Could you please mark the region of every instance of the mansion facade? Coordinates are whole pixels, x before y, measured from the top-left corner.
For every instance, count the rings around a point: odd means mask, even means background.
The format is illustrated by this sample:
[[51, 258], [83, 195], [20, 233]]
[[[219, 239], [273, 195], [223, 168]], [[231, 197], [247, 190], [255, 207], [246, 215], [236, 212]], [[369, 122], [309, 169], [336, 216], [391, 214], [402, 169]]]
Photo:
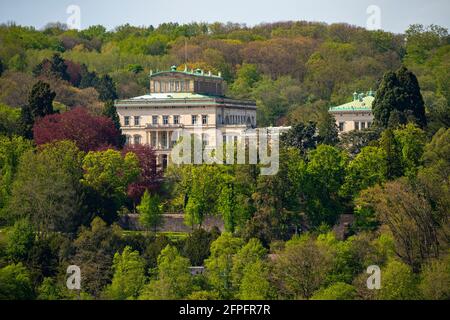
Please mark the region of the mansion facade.
[[[176, 66], [172, 66], [170, 71], [164, 71], [150, 74], [150, 90], [149, 94], [128, 99], [115, 101], [115, 106], [120, 120], [122, 134], [125, 135], [127, 144], [147, 144], [153, 147], [157, 156], [157, 160], [164, 168], [169, 160], [169, 154], [177, 139], [175, 135], [179, 128], [196, 135], [198, 128], [220, 130], [225, 141], [233, 139], [247, 129], [256, 127], [256, 106], [255, 101], [230, 99], [224, 96], [225, 83], [220, 74], [214, 75], [210, 72], [206, 73], [201, 69], [178, 71]], [[215, 135], [202, 134], [201, 138], [204, 145], [214, 146], [217, 142]]]

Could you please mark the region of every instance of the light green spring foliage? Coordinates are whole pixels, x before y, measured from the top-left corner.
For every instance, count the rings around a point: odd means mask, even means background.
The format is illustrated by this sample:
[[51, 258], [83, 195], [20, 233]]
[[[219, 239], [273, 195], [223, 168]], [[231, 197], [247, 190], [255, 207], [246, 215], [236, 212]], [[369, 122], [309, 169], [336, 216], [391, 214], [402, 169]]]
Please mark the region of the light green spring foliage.
[[386, 170], [385, 165], [386, 157], [382, 148], [371, 146], [362, 148], [361, 152], [350, 162], [346, 170], [345, 182], [341, 189], [342, 194], [354, 196], [357, 195], [360, 191], [372, 186], [385, 180], [385, 172]]
[[110, 149], [109, 150], [96, 152], [91, 151], [83, 158], [83, 168], [85, 172], [83, 177], [82, 182], [96, 190], [105, 196], [110, 196], [122, 199], [126, 194], [126, 187], [139, 175], [139, 164], [136, 154], [129, 152], [123, 158], [121, 152]]
[[6, 252], [8, 256], [12, 261], [17, 262], [26, 260], [27, 256], [35, 241], [35, 234], [32, 225], [25, 219], [16, 221], [12, 229], [9, 233], [7, 245]]
[[273, 297], [273, 287], [269, 280], [269, 270], [267, 264], [262, 260], [257, 260], [254, 262], [249, 264], [244, 268], [243, 272], [243, 276], [239, 287], [239, 291], [236, 297], [242, 300], [264, 300], [269, 299]]
[[20, 158], [27, 150], [33, 149], [31, 141], [25, 139], [19, 136], [5, 137], [7, 136], [0, 136], [0, 210], [5, 207], [10, 196], [12, 187], [12, 184], [18, 169]]
[[146, 281], [145, 272], [145, 263], [144, 259], [140, 257], [138, 251], [133, 251], [131, 247], [126, 246], [122, 253], [123, 254], [117, 253], [114, 255], [113, 264], [114, 273], [111, 285], [108, 286], [105, 291], [105, 296], [110, 299], [118, 300], [133, 299], [137, 299]]
[[233, 281], [232, 283], [233, 275], [233, 257], [239, 250], [242, 247], [243, 243], [242, 239], [234, 237], [229, 232], [223, 232], [211, 245], [211, 254], [209, 258], [205, 260], [206, 273], [206, 277], [213, 290], [217, 292], [222, 299], [231, 299], [234, 294]]
[[239, 290], [240, 285], [245, 272], [246, 267], [258, 261], [265, 259], [267, 251], [262, 245], [258, 239], [253, 238], [248, 241], [233, 257], [232, 278], [232, 282], [235, 289]]
[[404, 172], [406, 176], [414, 176], [417, 172], [422, 163], [422, 157], [424, 149], [426, 142], [426, 133], [421, 129], [409, 122], [405, 127], [395, 130], [394, 131], [394, 137], [398, 140], [401, 147], [402, 164]]
[[377, 299], [384, 300], [402, 300], [419, 299], [420, 295], [418, 291], [417, 282], [417, 277], [409, 266], [399, 261], [390, 260], [384, 268], [381, 269], [381, 289], [377, 293]]
[[221, 177], [220, 170], [216, 165], [194, 165], [193, 166], [189, 166], [191, 170], [189, 176], [191, 180], [191, 184], [185, 192], [188, 200], [185, 204], [185, 223], [190, 226], [201, 225], [206, 215], [215, 212], [215, 201], [219, 192], [220, 181]]
[[0, 135], [5, 135], [10, 136], [16, 134], [20, 134], [20, 127], [19, 123], [20, 117], [20, 108], [13, 108], [6, 105], [0, 103]]
[[357, 293], [355, 287], [349, 284], [341, 282], [337, 282], [324, 289], [317, 291], [311, 298], [311, 300], [352, 300], [356, 298]]
[[156, 194], [150, 194], [147, 189], [141, 199], [141, 203], [137, 206], [137, 210], [139, 213], [139, 223], [148, 229], [151, 229], [156, 232], [158, 226], [162, 224], [163, 220], [162, 214], [163, 212], [162, 205], [159, 196]]
[[158, 258], [158, 265], [156, 269], [156, 278], [151, 280], [144, 288], [140, 297], [143, 300], [163, 300], [184, 299], [194, 290], [192, 279], [189, 270], [189, 259], [181, 256], [176, 248], [169, 245], [167, 245], [161, 252]]

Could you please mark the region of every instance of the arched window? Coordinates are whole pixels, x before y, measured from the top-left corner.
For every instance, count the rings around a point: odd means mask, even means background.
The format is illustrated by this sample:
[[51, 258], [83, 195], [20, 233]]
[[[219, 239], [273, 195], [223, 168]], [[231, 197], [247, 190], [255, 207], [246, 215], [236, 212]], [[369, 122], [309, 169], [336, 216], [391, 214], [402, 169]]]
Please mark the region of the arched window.
[[132, 137], [130, 135], [126, 135], [126, 143], [127, 145], [131, 144], [132, 140]]

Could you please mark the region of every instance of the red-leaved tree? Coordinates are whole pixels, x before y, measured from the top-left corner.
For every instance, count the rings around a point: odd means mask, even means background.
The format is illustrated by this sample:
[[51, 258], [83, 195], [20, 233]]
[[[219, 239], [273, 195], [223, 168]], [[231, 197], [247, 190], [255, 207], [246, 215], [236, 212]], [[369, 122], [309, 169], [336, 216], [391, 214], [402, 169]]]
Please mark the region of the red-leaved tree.
[[148, 145], [126, 145], [122, 151], [124, 155], [129, 152], [135, 153], [138, 158], [141, 171], [140, 175], [138, 177], [137, 181], [129, 185], [127, 191], [128, 195], [133, 201], [135, 205], [139, 203], [141, 198], [145, 191], [145, 190], [149, 190], [149, 192], [155, 192], [160, 186], [162, 175], [160, 168], [156, 165], [156, 156], [153, 149]]
[[33, 129], [35, 143], [38, 145], [61, 140], [70, 140], [75, 142], [79, 149], [86, 151], [93, 151], [103, 149], [106, 147], [111, 147], [116, 148], [120, 147], [120, 131], [116, 129], [111, 119], [105, 116], [96, 116], [89, 113], [88, 110], [82, 107], [78, 107], [61, 114], [52, 114], [38, 119], [35, 123]]

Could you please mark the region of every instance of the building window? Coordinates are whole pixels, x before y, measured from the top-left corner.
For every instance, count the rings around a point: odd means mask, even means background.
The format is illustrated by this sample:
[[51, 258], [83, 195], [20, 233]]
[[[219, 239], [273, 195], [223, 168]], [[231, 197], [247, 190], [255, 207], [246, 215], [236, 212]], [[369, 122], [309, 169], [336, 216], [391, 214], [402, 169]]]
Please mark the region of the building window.
[[130, 117], [129, 116], [125, 116], [124, 119], [124, 124], [125, 126], [129, 126], [130, 122]]
[[203, 147], [208, 145], [209, 136], [205, 133], [202, 133], [202, 143]]
[[358, 121], [354, 121], [354, 128], [355, 130], [359, 130], [360, 129], [359, 126], [359, 122]]
[[141, 144], [141, 136], [139, 135], [135, 135], [134, 138], [134, 143], [135, 145], [140, 144]]
[[192, 115], [192, 125], [196, 125], [197, 123], [197, 115]]
[[162, 120], [163, 118], [163, 124], [165, 125], [169, 124], [169, 119], [167, 118], [170, 118], [166, 115], [163, 115]]
[[205, 125], [208, 123], [207, 119], [207, 115], [202, 115], [202, 124]]
[[366, 125], [366, 123], [365, 122], [361, 122], [360, 124], [361, 126], [361, 130], [364, 129], [365, 129]]
[[179, 124], [179, 115], [174, 115], [173, 118], [173, 123], [175, 124]]
[[339, 128], [340, 133], [341, 132], [344, 131], [344, 127], [345, 123], [343, 122], [339, 122], [339, 126], [338, 124]]
[[163, 149], [166, 149], [168, 147], [167, 144], [168, 140], [167, 139], [167, 132], [162, 132], [161, 139], [161, 144]]
[[218, 121], [218, 124], [222, 124], [222, 119], [221, 114], [218, 114], [217, 118], [218, 116], [217, 120], [218, 119], [217, 123]]
[[140, 116], [134, 116], [134, 124], [135, 126], [139, 126], [140, 124]]
[[152, 116], [152, 123], [153, 125], [157, 125], [158, 123], [158, 116]]
[[180, 81], [176, 81], [175, 84], [175, 91], [178, 92], [180, 91]]
[[130, 145], [132, 141], [132, 137], [130, 135], [126, 135], [126, 144], [129, 145]]
[[157, 132], [152, 132], [151, 135], [151, 144], [153, 147], [157, 147], [156, 146]]
[[370, 127], [372, 123], [371, 122], [367, 122], [367, 128], [369, 128]]

